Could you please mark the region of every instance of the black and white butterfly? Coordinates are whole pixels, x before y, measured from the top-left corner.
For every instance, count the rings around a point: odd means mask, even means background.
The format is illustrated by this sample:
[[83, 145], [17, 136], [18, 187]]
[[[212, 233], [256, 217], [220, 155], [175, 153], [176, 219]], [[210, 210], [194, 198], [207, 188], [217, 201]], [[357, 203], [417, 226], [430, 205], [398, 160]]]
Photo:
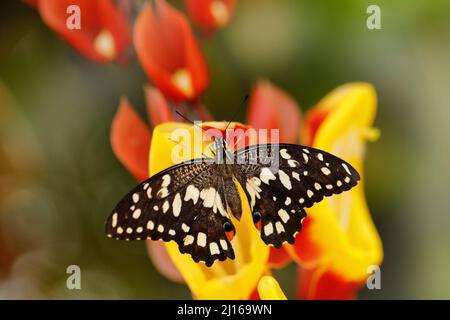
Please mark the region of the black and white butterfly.
[[136, 240], [147, 239], [169, 241], [174, 240], [178, 245], [180, 252], [190, 254], [195, 262], [203, 261], [209, 267], [216, 261], [235, 257], [231, 242], [236, 230], [231, 219], [231, 215], [240, 220], [242, 212], [241, 200], [236, 183], [240, 184], [245, 193], [251, 209], [254, 223], [260, 231], [260, 236], [265, 243], [279, 248], [285, 243], [294, 244], [296, 233], [300, 231], [302, 219], [306, 216], [305, 210], [324, 198], [350, 189], [356, 185], [360, 178], [359, 174], [350, 164], [331, 154], [314, 148], [291, 144], [262, 144], [246, 147], [233, 152], [226, 149], [226, 144], [223, 139], [217, 139], [215, 158], [206, 157], [183, 162], [158, 173], [137, 186], [123, 198], [113, 210], [106, 223], [106, 233], [108, 237], [123, 240]]

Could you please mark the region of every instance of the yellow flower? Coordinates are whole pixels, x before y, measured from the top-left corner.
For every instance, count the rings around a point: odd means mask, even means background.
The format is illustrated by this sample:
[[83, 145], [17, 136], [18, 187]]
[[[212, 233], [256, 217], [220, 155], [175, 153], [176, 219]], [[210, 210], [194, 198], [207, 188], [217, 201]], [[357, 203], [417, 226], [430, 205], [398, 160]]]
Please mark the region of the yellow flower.
[[[309, 113], [306, 122], [306, 140], [311, 142], [313, 147], [327, 151], [340, 157], [352, 164], [361, 176], [361, 182], [354, 188], [347, 192], [325, 199], [308, 210], [310, 220], [297, 239], [295, 245], [287, 248], [296, 261], [310, 273], [305, 273], [300, 292], [301, 298], [345, 298], [328, 285], [335, 282], [346, 283], [356, 290], [368, 277], [368, 266], [379, 265], [383, 257], [382, 243], [371, 218], [364, 194], [364, 176], [363, 163], [366, 150], [366, 142], [378, 138], [380, 132], [372, 127], [376, 112], [376, 93], [371, 85], [364, 83], [352, 83], [337, 88], [324, 98]], [[353, 290], [343, 289], [347, 295]]]
[[287, 299], [284, 293], [281, 289], [276, 279], [270, 276], [266, 276], [262, 277], [258, 284], [258, 291], [259, 295], [262, 300], [287, 300]]
[[[257, 286], [261, 278], [266, 272], [269, 249], [262, 241], [257, 230], [253, 224], [248, 202], [242, 201], [243, 209], [241, 222], [233, 221], [236, 227], [236, 235], [232, 240], [235, 256], [235, 260], [217, 261], [209, 268], [202, 263], [195, 263], [189, 255], [180, 253], [176, 243], [170, 242], [165, 245], [172, 260], [182, 275], [195, 298], [200, 299], [248, 299]], [[177, 163], [194, 158], [202, 157], [202, 152], [208, 153], [201, 130], [194, 126], [182, 123], [169, 122], [159, 125], [154, 129], [150, 151], [149, 171], [152, 175]], [[268, 283], [264, 280], [261, 292], [276, 292], [275, 283]], [[217, 128], [224, 128], [227, 122], [210, 122], [202, 125]], [[175, 148], [191, 151], [192, 152], [174, 152]], [[241, 198], [246, 199], [243, 189], [239, 188]], [[230, 129], [239, 125], [235, 123], [231, 123]], [[268, 293], [268, 297], [276, 295]], [[201, 145], [201, 148], [192, 147]], [[188, 133], [187, 137], [182, 133]]]

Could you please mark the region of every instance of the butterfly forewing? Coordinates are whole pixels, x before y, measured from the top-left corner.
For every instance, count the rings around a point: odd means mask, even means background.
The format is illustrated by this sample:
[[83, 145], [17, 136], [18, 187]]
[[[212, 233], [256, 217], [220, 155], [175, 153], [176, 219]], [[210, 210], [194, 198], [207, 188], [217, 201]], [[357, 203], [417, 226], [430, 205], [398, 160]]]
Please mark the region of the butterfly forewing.
[[321, 150], [297, 145], [285, 144], [270, 144], [252, 146], [237, 151], [236, 158], [240, 164], [236, 164], [236, 175], [246, 194], [253, 213], [261, 216], [261, 227], [260, 234], [265, 243], [279, 247], [285, 242], [293, 243], [295, 233], [301, 230], [301, 221], [306, 215], [304, 208], [309, 208], [315, 203], [321, 201], [323, 197], [341, 193], [354, 187], [360, 179], [359, 175], [353, 167], [342, 159]]
[[234, 253], [232, 247], [225, 234], [223, 226], [226, 221], [231, 222], [225, 208], [225, 196], [220, 175], [216, 174], [217, 164], [199, 159], [185, 162], [167, 169], [148, 179], [136, 187], [119, 202], [106, 222], [106, 233], [109, 237], [122, 240], [136, 240], [147, 239], [177, 242], [180, 252], [189, 253], [196, 262], [203, 261], [209, 266], [216, 260], [224, 260], [228, 257], [234, 259]]

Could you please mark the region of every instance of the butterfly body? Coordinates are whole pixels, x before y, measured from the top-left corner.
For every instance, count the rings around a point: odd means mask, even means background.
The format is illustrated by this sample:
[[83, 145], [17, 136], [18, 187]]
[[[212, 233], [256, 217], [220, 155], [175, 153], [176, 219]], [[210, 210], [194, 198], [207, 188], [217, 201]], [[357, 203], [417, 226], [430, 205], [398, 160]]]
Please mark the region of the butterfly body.
[[217, 140], [214, 158], [208, 157], [186, 161], [168, 168], [145, 181], [136, 187], [119, 202], [106, 222], [106, 232], [109, 237], [122, 240], [136, 240], [147, 239], [177, 242], [181, 253], [190, 253], [195, 262], [204, 261], [208, 267], [216, 260], [234, 259], [234, 253], [231, 241], [236, 231], [231, 216], [240, 221], [242, 213], [242, 200], [239, 194], [237, 183], [242, 187], [250, 207], [255, 225], [259, 230], [262, 240], [267, 244], [278, 248], [287, 243], [294, 243], [296, 233], [301, 230], [301, 221], [306, 215], [304, 210], [325, 197], [348, 190], [357, 184], [360, 176], [351, 165], [341, 159], [323, 151], [303, 146], [286, 144], [272, 144], [256, 145], [240, 149], [235, 152], [227, 150], [226, 145], [222, 140]]

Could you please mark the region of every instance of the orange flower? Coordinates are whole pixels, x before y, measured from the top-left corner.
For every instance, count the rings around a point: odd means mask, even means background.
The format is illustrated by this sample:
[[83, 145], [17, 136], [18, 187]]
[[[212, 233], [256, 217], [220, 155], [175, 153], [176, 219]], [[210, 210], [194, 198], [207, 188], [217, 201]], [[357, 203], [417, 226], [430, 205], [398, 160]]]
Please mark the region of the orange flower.
[[[126, 17], [123, 11], [110, 0], [40, 0], [28, 2], [37, 6], [42, 18], [47, 25], [65, 39], [68, 43], [93, 61], [102, 63], [114, 60], [124, 60], [127, 48], [129, 47], [131, 41], [130, 32]], [[80, 29], [69, 29], [67, 25], [67, 21], [74, 12], [67, 10], [74, 5], [79, 6], [80, 25]]]
[[153, 8], [149, 3], [145, 5], [135, 22], [134, 31], [134, 42], [137, 54], [144, 70], [153, 83], [157, 87], [168, 97], [175, 101], [191, 101], [197, 98], [206, 88], [209, 82], [208, 70], [204, 58], [188, 23], [183, 15], [163, 0], [157, 0]]
[[231, 17], [234, 11], [236, 0], [185, 0], [185, 2], [189, 15], [193, 22], [202, 28], [207, 32], [210, 32], [218, 28], [221, 28], [228, 24]]

